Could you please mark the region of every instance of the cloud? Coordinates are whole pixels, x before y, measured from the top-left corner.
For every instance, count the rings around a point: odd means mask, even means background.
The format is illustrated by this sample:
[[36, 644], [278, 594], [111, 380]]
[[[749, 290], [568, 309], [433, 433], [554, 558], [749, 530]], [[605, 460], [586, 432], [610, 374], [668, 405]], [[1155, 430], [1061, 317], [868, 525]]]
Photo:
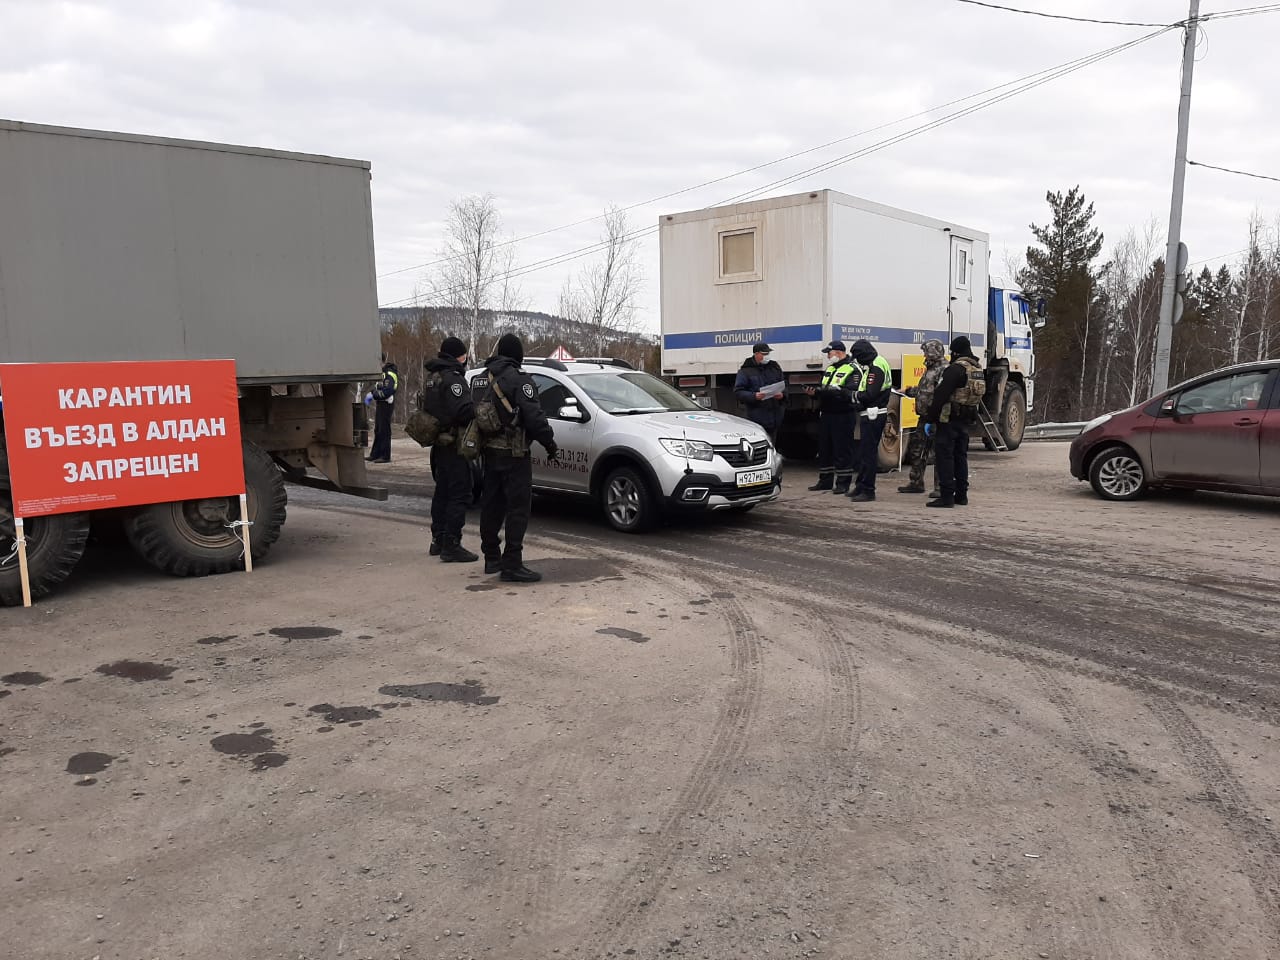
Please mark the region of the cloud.
[[[493, 192], [510, 235], [523, 236], [601, 213], [605, 206], [646, 200], [863, 130], [1143, 35], [1144, 30], [1044, 20], [939, 0], [908, 0], [893, 4], [746, 4], [715, 0], [609, 5], [554, 0], [540, 3], [295, 0], [198, 0], [180, 5], [152, 0], [59, 3], [0, 0], [8, 45], [0, 70], [0, 116], [28, 121], [243, 143], [371, 160], [378, 270], [395, 271], [436, 259], [449, 202], [463, 195]], [[948, 125], [774, 192], [828, 187], [987, 230], [997, 250], [1020, 251], [1030, 241], [1029, 224], [1047, 219], [1044, 192], [1081, 184], [1110, 240], [1168, 210], [1181, 39], [1177, 31]], [[1266, 92], [1279, 86], [1268, 44], [1280, 17], [1209, 21], [1202, 32], [1192, 112], [1192, 158], [1275, 175], [1280, 108]], [[1194, 260], [1241, 248], [1248, 210], [1280, 210], [1280, 185], [1191, 168], [1183, 230]], [[712, 205], [906, 129], [907, 124], [632, 211], [636, 227], [656, 224], [659, 214]], [[531, 263], [591, 244], [600, 226], [586, 224], [519, 244], [518, 262]], [[553, 309], [560, 286], [581, 260], [519, 279], [533, 308]], [[1150, 2], [1083, 0], [1071, 5], [1073, 15], [1152, 20]], [[657, 328], [657, 243], [644, 240], [645, 320]], [[410, 270], [381, 279], [383, 302], [410, 296], [420, 275]], [[1027, 0], [1026, 6], [1055, 10], [1047, 0]]]

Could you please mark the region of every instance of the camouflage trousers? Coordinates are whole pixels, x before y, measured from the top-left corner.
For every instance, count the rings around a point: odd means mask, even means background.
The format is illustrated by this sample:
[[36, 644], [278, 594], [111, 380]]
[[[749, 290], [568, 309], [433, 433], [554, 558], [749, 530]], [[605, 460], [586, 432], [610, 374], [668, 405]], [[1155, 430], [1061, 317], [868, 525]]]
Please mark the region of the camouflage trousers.
[[924, 476], [933, 447], [933, 439], [924, 435], [923, 424], [911, 430], [908, 435], [908, 445], [904, 458], [904, 463], [909, 464], [909, 486], [924, 488]]

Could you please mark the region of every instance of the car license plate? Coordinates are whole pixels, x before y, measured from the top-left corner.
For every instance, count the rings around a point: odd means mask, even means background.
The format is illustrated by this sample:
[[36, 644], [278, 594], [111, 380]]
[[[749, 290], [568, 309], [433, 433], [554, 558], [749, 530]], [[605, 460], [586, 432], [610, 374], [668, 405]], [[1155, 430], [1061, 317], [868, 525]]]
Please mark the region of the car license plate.
[[772, 474], [770, 470], [766, 469], [765, 470], [743, 471], [737, 473], [736, 484], [738, 488], [769, 484], [772, 482]]

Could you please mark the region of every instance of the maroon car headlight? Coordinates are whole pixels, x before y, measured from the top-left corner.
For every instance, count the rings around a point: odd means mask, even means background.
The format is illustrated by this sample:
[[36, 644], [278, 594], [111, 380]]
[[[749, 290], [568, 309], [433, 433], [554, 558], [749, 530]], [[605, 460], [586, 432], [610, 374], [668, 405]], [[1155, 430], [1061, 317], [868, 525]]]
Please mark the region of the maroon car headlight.
[[1086, 434], [1095, 429], [1103, 425], [1112, 419], [1115, 414], [1107, 413], [1096, 418], [1088, 422], [1081, 431], [1081, 435]]

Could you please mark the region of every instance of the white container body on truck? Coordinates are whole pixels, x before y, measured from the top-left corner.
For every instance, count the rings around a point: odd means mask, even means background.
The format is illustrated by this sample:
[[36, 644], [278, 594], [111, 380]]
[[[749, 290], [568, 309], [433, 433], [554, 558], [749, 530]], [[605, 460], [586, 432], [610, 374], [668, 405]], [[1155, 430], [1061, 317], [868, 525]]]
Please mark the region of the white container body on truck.
[[[1021, 442], [1032, 363], [1030, 319], [1026, 301], [1012, 291], [993, 291], [988, 284], [989, 238], [985, 232], [826, 190], [660, 217], [662, 370], [681, 390], [718, 409], [733, 409], [732, 381], [755, 341], [767, 341], [788, 380], [788, 411], [778, 443], [791, 455], [807, 455], [814, 447], [816, 415], [802, 388], [816, 382], [826, 362], [820, 350], [829, 340], [870, 340], [900, 378], [904, 356], [918, 355], [922, 340], [969, 336], [976, 353], [987, 359], [991, 412], [1011, 448]], [[887, 429], [882, 459], [896, 463], [898, 436], [894, 406], [894, 427]]]
[[[250, 516], [240, 519], [238, 501], [191, 501], [130, 509], [123, 518], [129, 540], [148, 561], [172, 574], [203, 574], [238, 568], [242, 548], [234, 520], [249, 519], [254, 559], [260, 559], [279, 534], [285, 511], [284, 479], [382, 500], [386, 491], [368, 486], [363, 453], [353, 440], [360, 409], [354, 387], [381, 376], [368, 162], [247, 147], [0, 121], [0, 362], [174, 361], [233, 358], [236, 363]], [[88, 514], [29, 519], [26, 536], [37, 597], [70, 572], [84, 547]], [[6, 453], [0, 431], [0, 603], [13, 603], [18, 581]]]

